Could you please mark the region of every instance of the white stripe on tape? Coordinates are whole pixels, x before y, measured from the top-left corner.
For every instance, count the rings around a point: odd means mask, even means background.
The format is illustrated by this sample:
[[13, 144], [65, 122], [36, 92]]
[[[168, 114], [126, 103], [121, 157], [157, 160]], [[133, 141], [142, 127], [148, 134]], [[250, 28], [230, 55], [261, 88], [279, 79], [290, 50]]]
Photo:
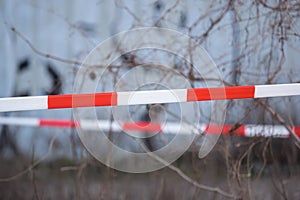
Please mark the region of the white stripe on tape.
[[182, 102], [186, 102], [187, 100], [187, 90], [185, 89], [177, 89], [175, 90], [162, 90], [144, 91], [124, 92], [118, 92], [117, 95], [117, 105], [133, 105], [144, 104], [165, 103]]
[[200, 124], [197, 126], [196, 127], [192, 125], [183, 123], [169, 123], [167, 124], [162, 126], [162, 132], [167, 133], [181, 134], [185, 135], [189, 135], [196, 134], [196, 135], [200, 134], [204, 132], [207, 126], [206, 124]]
[[48, 96], [35, 96], [33, 97], [20, 97], [4, 98], [0, 99], [0, 112], [5, 112], [13, 110], [15, 111], [32, 110], [48, 109]]
[[103, 131], [113, 131], [117, 132], [118, 131], [122, 131], [122, 129], [119, 124], [115, 122], [111, 122], [106, 120], [97, 120], [99, 121], [91, 120], [83, 120], [79, 122], [81, 130], [97, 130], [101, 129]]
[[255, 91], [254, 98], [270, 97], [289, 96], [300, 95], [300, 83], [298, 84], [286, 84], [268, 85], [256, 85], [255, 87]]
[[14, 117], [0, 117], [0, 124], [13, 125], [30, 126], [39, 126], [39, 121], [41, 121], [37, 118], [30, 118]]
[[289, 132], [288, 131], [284, 126], [278, 125], [246, 125], [245, 128], [245, 136], [250, 137], [255, 137], [259, 136], [268, 137], [285, 137], [289, 136]]

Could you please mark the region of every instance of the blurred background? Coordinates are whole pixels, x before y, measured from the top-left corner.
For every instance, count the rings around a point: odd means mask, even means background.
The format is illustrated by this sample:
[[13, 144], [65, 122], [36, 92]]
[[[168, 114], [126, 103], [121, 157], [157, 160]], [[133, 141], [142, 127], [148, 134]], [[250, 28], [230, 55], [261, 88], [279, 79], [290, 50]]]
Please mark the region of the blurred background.
[[[169, 28], [189, 35], [209, 53], [222, 75], [222, 83], [227, 86], [238, 85], [251, 85], [300, 82], [299, 54], [300, 50], [300, 2], [291, 0], [214, 1], [176, 0], [141, 1], [109, 0], [72, 1], [2, 0], [0, 4], [1, 21], [0, 26], [0, 81], [0, 97], [67, 94], [73, 92], [75, 77], [83, 60], [94, 47], [112, 35], [138, 27], [158, 27]], [[85, 150], [78, 137], [76, 130], [72, 129], [0, 125], [0, 199], [172, 199], [300, 199], [300, 192], [297, 188], [300, 160], [299, 139], [292, 137], [288, 138], [221, 136], [218, 143], [211, 153], [203, 159], [197, 159], [197, 148], [192, 148], [170, 166], [155, 172], [143, 174], [128, 174], [116, 171], [103, 165], [97, 161]], [[264, 99], [256, 100], [252, 99], [227, 101], [226, 124], [232, 124], [237, 128], [242, 124], [261, 124], [293, 126], [300, 125], [299, 109], [298, 105], [300, 98], [296, 96]], [[105, 83], [123, 75], [130, 69], [153, 58], [160, 59], [168, 58], [166, 62], [170, 68], [178, 71], [195, 87], [203, 87], [203, 78], [192, 70], [192, 66], [173, 56], [162, 53], [133, 52], [122, 56], [112, 64], [120, 67], [119, 71], [109, 70], [98, 91], [113, 91], [114, 84]], [[63, 119], [73, 120], [73, 114], [71, 109], [59, 110], [32, 111], [1, 113], [4, 117], [25, 117]], [[144, 106], [131, 117], [136, 120], [149, 121], [148, 108]], [[202, 103], [200, 109], [202, 114], [201, 122], [207, 123], [210, 103]], [[125, 149], [137, 149], [135, 141], [123, 137], [122, 142]], [[157, 148], [164, 139], [145, 141], [148, 148]], [[145, 75], [156, 77], [155, 71], [146, 71]], [[160, 121], [163, 116], [159, 114], [151, 120]], [[170, 107], [163, 105], [170, 110], [176, 111], [176, 105]], [[99, 119], [105, 119], [106, 115], [99, 114]], [[89, 78], [94, 79], [95, 74], [91, 73]]]

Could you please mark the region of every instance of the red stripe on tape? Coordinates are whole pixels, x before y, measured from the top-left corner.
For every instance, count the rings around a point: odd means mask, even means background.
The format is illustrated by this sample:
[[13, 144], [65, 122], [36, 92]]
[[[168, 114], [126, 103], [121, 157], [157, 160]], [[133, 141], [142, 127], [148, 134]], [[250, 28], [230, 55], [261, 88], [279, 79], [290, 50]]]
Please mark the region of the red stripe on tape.
[[61, 127], [69, 128], [72, 127], [77, 127], [77, 123], [73, 121], [67, 120], [50, 120], [52, 119], [47, 120], [41, 119], [39, 122], [39, 126], [44, 126]]
[[241, 136], [245, 136], [245, 127], [246, 126], [242, 125], [236, 128], [232, 125], [223, 125], [223, 128], [222, 126], [214, 125], [209, 125], [208, 127], [207, 125], [206, 131], [205, 129], [206, 134], [213, 134], [222, 133], [224, 135], [230, 135]]
[[300, 126], [296, 126], [298, 127], [293, 127], [293, 131], [295, 132], [298, 137], [300, 137]]
[[117, 93], [113, 92], [109, 92], [111, 93], [106, 93], [86, 94], [80, 94], [56, 95], [52, 95], [48, 96], [48, 109], [65, 108], [85, 107], [96, 106], [112, 106], [117, 105]]
[[156, 133], [161, 132], [161, 125], [159, 123], [143, 122], [131, 122], [133, 123], [128, 122], [123, 124], [122, 129], [125, 131], [133, 131], [150, 132], [154, 132]]
[[255, 86], [232, 86], [234, 87], [212, 88], [196, 88], [188, 89], [187, 92], [187, 101], [191, 101], [210, 100], [216, 100], [233, 99], [254, 98]]

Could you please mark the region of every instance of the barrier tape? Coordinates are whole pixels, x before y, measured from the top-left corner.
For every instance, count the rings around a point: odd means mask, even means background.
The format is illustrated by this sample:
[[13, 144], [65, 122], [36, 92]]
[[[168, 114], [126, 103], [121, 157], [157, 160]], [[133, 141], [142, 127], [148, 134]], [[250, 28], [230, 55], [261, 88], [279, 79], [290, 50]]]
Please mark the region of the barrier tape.
[[[243, 125], [236, 127], [232, 125], [225, 125], [222, 127], [215, 125], [200, 124], [196, 127], [191, 125], [185, 124], [173, 123], [169, 122], [165, 124], [145, 122], [120, 122], [101, 120], [96, 121], [88, 120], [77, 122], [70, 120], [44, 119], [33, 118], [11, 117], [0, 117], [0, 124], [5, 125], [16, 125], [38, 127], [47, 127], [70, 128], [74, 128], [79, 127], [85, 130], [99, 130], [99, 128], [104, 131], [112, 131], [116, 132], [125, 131], [132, 131], [150, 133], [175, 134], [203, 134], [201, 133], [209, 134], [213, 134], [217, 132], [217, 130], [222, 128], [222, 134], [227, 135], [239, 136], [248, 137], [276, 137], [287, 138], [291, 136], [288, 131], [283, 125], [255, 125], [253, 124]], [[300, 138], [300, 126], [296, 126], [291, 128]]]
[[218, 100], [254, 98], [289, 96], [300, 95], [300, 83], [294, 83], [292, 84], [262, 85], [250, 86], [237, 86], [217, 88], [196, 88], [184, 89], [162, 90], [139, 91], [123, 92], [109, 92], [105, 93], [83, 94], [52, 95], [48, 96], [15, 97], [7, 98], [0, 98], [0, 112], [19, 111], [31, 110], [50, 109], [72, 108], [79, 107], [110, 106], [131, 105], [164, 103], [187, 102], [199, 101]]

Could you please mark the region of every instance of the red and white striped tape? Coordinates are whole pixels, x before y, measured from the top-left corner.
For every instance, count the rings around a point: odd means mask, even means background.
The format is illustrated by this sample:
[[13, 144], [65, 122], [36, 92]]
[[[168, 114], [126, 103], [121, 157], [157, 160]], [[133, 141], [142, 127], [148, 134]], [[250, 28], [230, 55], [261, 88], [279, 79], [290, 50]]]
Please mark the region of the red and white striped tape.
[[109, 92], [105, 93], [83, 94], [52, 95], [48, 96], [20, 97], [4, 98], [0, 99], [0, 112], [32, 110], [48, 109], [69, 108], [82, 107], [105, 106], [133, 105], [144, 104], [164, 103], [187, 102], [197, 101], [218, 100], [252, 98], [256, 98], [275, 97], [300, 95], [300, 83], [294, 83], [292, 84], [262, 85], [250, 86], [239, 86], [216, 88], [195, 88], [185, 89], [163, 90], [140, 91], [122, 92]]
[[[39, 127], [49, 127], [68, 128], [72, 128], [79, 127], [85, 130], [99, 130], [99, 128], [104, 131], [112, 131], [116, 132], [125, 131], [129, 131], [148, 132], [152, 133], [175, 134], [213, 134], [220, 131], [221, 127], [214, 125], [201, 124], [196, 127], [191, 125], [175, 123], [167, 123], [163, 125], [158, 123], [140, 122], [113, 122], [100, 120], [96, 121], [87, 120], [76, 122], [69, 120], [42, 119], [34, 118], [9, 117], [0, 117], [0, 124], [11, 125], [17, 125]], [[227, 135], [239, 136], [248, 137], [255, 137], [259, 136], [268, 137], [280, 137], [285, 138], [290, 137], [289, 131], [285, 127], [281, 125], [255, 125], [250, 124], [246, 125], [242, 125], [236, 128], [232, 125], [224, 125], [222, 128], [222, 134]], [[300, 126], [295, 126], [297, 127], [292, 127], [292, 129], [300, 138]]]

